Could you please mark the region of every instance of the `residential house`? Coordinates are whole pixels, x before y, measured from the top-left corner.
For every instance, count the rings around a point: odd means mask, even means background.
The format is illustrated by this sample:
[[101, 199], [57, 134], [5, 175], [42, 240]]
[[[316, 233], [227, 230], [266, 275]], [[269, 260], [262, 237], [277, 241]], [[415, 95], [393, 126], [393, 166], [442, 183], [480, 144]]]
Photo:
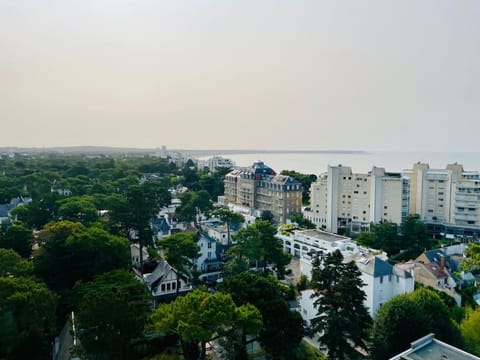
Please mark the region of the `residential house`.
[[[140, 268], [140, 248], [139, 244], [135, 243], [134, 243], [130, 245], [131, 256], [131, 260], [132, 266], [138, 269]], [[146, 249], [146, 247], [143, 247], [142, 250], [144, 263], [149, 260], [149, 255]]]
[[199, 270], [206, 273], [219, 270], [221, 266], [221, 259], [217, 255], [217, 241], [204, 232], [199, 232], [199, 236], [197, 238], [197, 245], [199, 246], [201, 255], [196, 259], [194, 261], [194, 266]]
[[27, 197], [15, 197], [17, 198], [12, 198], [10, 202], [7, 204], [0, 204], [0, 224], [8, 223], [10, 221], [11, 211], [15, 209], [16, 207], [24, 205], [27, 205], [32, 202], [32, 199]]
[[435, 335], [431, 333], [415, 341], [410, 344], [410, 349], [407, 350], [390, 358], [389, 360], [408, 360], [406, 359], [415, 360], [480, 360], [480, 358], [453, 346], [439, 340], [435, 339]]
[[463, 253], [466, 248], [467, 244], [459, 244], [452, 246], [426, 251], [416, 258], [416, 263], [415, 270], [416, 281], [427, 286], [430, 286], [454, 298], [460, 307], [461, 301], [461, 297], [454, 289], [461, 288], [464, 284], [464, 280], [454, 274], [459, 271], [460, 265], [463, 260]]
[[172, 231], [172, 226], [170, 221], [168, 215], [163, 215], [165, 216], [159, 216], [153, 219], [150, 224], [154, 236], [159, 240], [163, 238], [171, 235]]
[[[155, 304], [162, 300], [176, 295], [177, 289], [177, 271], [164, 260], [162, 258], [157, 264], [152, 273], [143, 274], [143, 277], [141, 277], [149, 289], [154, 299]], [[192, 287], [189, 283], [189, 278], [185, 275], [180, 275], [179, 280], [179, 286], [178, 290], [181, 295], [189, 291], [191, 291]], [[139, 276], [138, 271], [137, 274]]]
[[362, 253], [356, 255], [350, 259], [345, 259], [345, 261], [354, 260], [361, 273], [361, 279], [365, 284], [363, 289], [366, 294], [366, 299], [364, 303], [372, 317], [376, 314], [377, 310], [386, 302], [396, 295], [409, 293], [414, 291], [414, 282], [413, 272], [398, 265], [391, 266], [388, 262], [386, 256], [382, 256], [370, 254]]

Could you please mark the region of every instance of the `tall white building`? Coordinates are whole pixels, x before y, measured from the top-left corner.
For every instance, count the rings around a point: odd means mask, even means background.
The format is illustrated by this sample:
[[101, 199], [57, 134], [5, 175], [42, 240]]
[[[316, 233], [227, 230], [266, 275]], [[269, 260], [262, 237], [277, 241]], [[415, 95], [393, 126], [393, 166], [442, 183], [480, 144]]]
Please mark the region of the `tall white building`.
[[311, 209], [303, 214], [319, 227], [331, 232], [359, 231], [366, 230], [371, 222], [377, 223], [383, 220], [387, 220], [399, 223], [408, 212], [409, 180], [398, 173], [387, 173], [384, 168], [374, 167], [368, 174], [354, 174], [349, 166], [328, 166], [328, 172], [320, 175], [318, 181], [311, 184]]
[[410, 201], [409, 214], [419, 214], [422, 220], [430, 224], [440, 224], [451, 229], [445, 231], [460, 234], [478, 234], [480, 230], [480, 171], [464, 171], [463, 166], [459, 164], [450, 164], [444, 169], [430, 169], [429, 165], [424, 163], [418, 163], [408, 170], [404, 170], [404, 175], [410, 179]]

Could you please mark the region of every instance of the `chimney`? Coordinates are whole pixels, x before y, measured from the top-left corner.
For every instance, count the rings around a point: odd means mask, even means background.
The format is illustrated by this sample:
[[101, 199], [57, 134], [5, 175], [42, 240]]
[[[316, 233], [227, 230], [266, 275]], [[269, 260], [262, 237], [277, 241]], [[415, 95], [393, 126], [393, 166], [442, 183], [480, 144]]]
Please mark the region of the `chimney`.
[[440, 267], [443, 271], [445, 267], [445, 262], [446, 260], [444, 255], [440, 255]]

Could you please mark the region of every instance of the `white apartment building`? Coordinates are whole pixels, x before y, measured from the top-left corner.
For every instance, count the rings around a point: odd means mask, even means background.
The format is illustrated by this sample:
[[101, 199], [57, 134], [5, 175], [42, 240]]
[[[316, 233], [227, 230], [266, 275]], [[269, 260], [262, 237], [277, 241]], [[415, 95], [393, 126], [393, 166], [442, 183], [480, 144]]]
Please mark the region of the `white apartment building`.
[[[373, 252], [362, 250], [353, 255], [344, 258], [344, 262], [354, 261], [361, 273], [360, 277], [364, 284], [362, 289], [366, 295], [364, 303], [368, 310], [371, 317], [373, 317], [381, 306], [396, 295], [409, 293], [414, 291], [414, 275], [413, 271], [407, 270], [400, 265], [393, 266], [389, 264], [384, 254], [376, 256]], [[313, 290], [306, 290], [301, 292], [301, 296], [299, 300], [300, 311], [304, 320], [308, 323], [317, 315], [317, 310], [314, 305], [315, 298], [312, 299]], [[304, 274], [310, 278], [311, 274]]]
[[463, 166], [459, 164], [450, 164], [444, 169], [430, 169], [428, 164], [418, 163], [408, 170], [404, 170], [404, 175], [410, 179], [410, 201], [409, 214], [419, 214], [422, 220], [430, 224], [443, 224], [446, 228], [445, 232], [450, 232], [459, 234], [480, 233], [480, 171], [464, 171]]
[[313, 222], [317, 227], [331, 232], [340, 233], [347, 231], [356, 232], [366, 230], [371, 222], [377, 223], [382, 220], [388, 220], [399, 224], [408, 211], [409, 180], [398, 173], [387, 173], [384, 168], [374, 167], [368, 174], [354, 174], [349, 166], [328, 166], [328, 172], [320, 175], [317, 181], [311, 185], [310, 211], [304, 211], [304, 216]]

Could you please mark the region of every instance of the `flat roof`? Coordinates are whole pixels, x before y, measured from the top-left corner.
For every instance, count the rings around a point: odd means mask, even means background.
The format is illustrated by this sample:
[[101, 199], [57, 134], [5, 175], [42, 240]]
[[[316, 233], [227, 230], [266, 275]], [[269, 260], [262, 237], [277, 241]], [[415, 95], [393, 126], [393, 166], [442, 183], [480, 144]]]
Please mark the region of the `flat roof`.
[[305, 230], [299, 231], [296, 233], [306, 236], [316, 238], [323, 240], [332, 242], [342, 240], [352, 240], [348, 237], [346, 237], [332, 233], [314, 229], [308, 229], [310, 230]]

